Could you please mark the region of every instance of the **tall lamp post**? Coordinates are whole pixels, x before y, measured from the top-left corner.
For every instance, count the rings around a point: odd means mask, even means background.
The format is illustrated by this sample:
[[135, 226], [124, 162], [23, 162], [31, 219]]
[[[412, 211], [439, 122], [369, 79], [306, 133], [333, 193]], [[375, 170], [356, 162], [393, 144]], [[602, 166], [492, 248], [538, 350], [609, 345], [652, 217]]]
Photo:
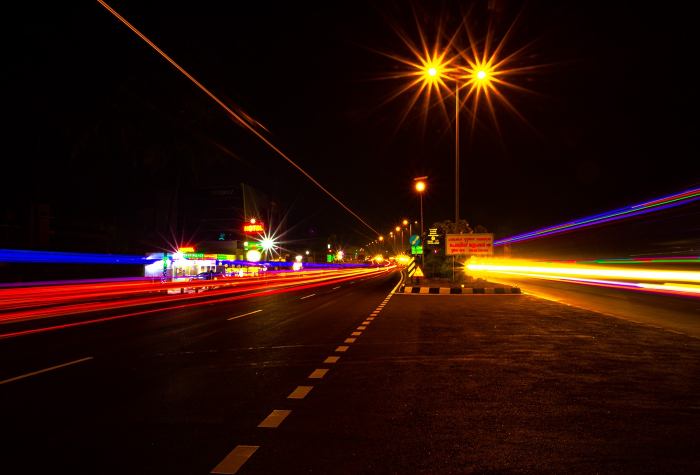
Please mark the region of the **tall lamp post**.
[[[414, 179], [415, 183], [415, 190], [419, 193], [420, 211], [420, 227], [421, 233], [420, 231], [421, 244], [422, 244], [424, 229], [423, 212], [422, 197], [424, 192], [426, 188], [426, 184], [424, 180], [427, 179], [427, 175], [426, 177], [419, 177]], [[424, 266], [424, 252], [421, 256], [421, 259]]]

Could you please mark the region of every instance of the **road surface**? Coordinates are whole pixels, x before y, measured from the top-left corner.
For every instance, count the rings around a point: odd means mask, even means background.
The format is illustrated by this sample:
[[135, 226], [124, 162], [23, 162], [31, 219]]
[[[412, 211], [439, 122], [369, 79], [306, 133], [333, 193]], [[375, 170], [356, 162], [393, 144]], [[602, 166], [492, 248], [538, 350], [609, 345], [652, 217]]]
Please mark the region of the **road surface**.
[[4, 447], [0, 473], [171, 474], [244, 473], [699, 473], [700, 447], [696, 438], [700, 423], [700, 340], [528, 296], [508, 295], [447, 296], [390, 295], [399, 274], [312, 289], [167, 312], [0, 341]]

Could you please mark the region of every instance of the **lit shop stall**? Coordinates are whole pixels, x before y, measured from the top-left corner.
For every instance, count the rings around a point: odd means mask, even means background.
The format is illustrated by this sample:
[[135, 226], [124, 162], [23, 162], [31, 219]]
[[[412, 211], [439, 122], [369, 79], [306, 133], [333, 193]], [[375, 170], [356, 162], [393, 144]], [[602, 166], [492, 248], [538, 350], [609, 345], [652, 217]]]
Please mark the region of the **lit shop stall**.
[[[147, 259], [155, 261], [145, 266], [145, 276], [155, 279], [164, 279], [168, 281], [188, 281], [206, 273], [211, 273], [221, 277], [242, 277], [257, 276], [266, 270], [265, 266], [256, 264], [240, 259], [244, 257], [231, 254], [215, 254], [195, 252], [193, 248], [183, 248], [174, 253], [152, 253], [147, 255]], [[181, 252], [184, 250], [189, 252]]]

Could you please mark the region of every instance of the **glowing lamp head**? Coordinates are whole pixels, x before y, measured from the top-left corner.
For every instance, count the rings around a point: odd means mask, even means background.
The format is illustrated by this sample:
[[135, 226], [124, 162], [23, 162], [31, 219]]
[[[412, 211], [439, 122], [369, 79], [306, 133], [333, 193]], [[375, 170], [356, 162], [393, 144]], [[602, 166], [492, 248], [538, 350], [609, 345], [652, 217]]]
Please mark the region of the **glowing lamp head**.
[[426, 185], [424, 181], [417, 181], [415, 185], [415, 189], [420, 193], [421, 193], [426, 190]]
[[260, 261], [261, 257], [261, 255], [259, 251], [255, 250], [250, 250], [246, 253], [246, 257], [247, 261], [252, 262], [256, 262]]
[[406, 219], [405, 218], [402, 222], [403, 225], [406, 226], [409, 224], [409, 221]]
[[269, 238], [265, 238], [261, 241], [261, 245], [264, 251], [268, 251], [272, 250], [275, 246], [275, 242], [271, 239]]
[[380, 241], [380, 242], [384, 240], [384, 237], [383, 236], [379, 236], [378, 240]]
[[255, 224], [256, 223], [256, 219], [255, 218], [251, 218], [250, 221], [251, 224]]
[[487, 76], [487, 75], [486, 71], [482, 70], [479, 70], [476, 74], [477, 79], [482, 80], [484, 80]]
[[396, 232], [399, 232], [401, 228], [398, 226], [396, 226], [395, 229]]
[[427, 70], [427, 72], [428, 76], [433, 77], [437, 76], [438, 73], [437, 68], [433, 67], [429, 67]]

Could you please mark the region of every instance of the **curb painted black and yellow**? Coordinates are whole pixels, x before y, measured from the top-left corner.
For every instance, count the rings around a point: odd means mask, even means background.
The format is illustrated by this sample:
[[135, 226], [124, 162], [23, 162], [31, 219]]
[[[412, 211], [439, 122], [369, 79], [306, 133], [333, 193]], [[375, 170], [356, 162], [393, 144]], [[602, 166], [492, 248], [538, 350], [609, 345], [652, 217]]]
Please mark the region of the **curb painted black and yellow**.
[[474, 288], [470, 287], [440, 287], [412, 286], [403, 285], [398, 289], [397, 293], [414, 294], [453, 295], [468, 295], [491, 294], [522, 294], [521, 289], [517, 287], [478, 287]]

